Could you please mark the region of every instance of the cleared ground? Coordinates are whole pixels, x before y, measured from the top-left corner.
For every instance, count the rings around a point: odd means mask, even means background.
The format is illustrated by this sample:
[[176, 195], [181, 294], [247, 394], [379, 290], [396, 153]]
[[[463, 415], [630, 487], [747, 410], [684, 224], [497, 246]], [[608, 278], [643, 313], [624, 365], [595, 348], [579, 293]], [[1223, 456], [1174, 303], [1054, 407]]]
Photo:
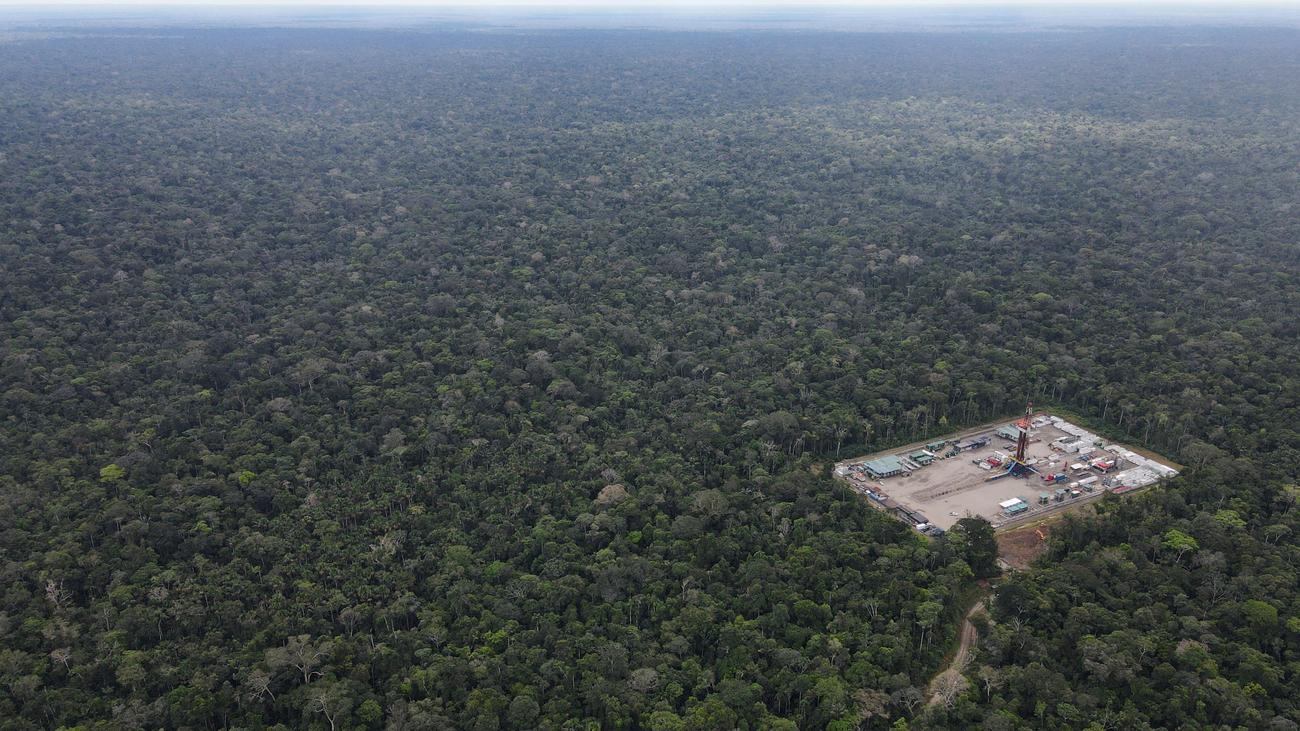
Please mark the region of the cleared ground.
[[1034, 560], [1046, 552], [1048, 539], [1056, 521], [1054, 517], [1029, 525], [1018, 526], [998, 533], [997, 538], [999, 549], [999, 557], [1012, 569], [1023, 570], [1028, 568]]
[[[1091, 434], [1083, 453], [1091, 452], [1087, 461], [1053, 443], [1072, 436], [1066, 429], [1081, 431], [1075, 425], [1050, 423], [1045, 415], [1040, 415], [1031, 429], [1026, 458], [1040, 474], [989, 479], [1004, 472], [1005, 468], [989, 465], [989, 459], [1014, 454], [1016, 443], [997, 434], [998, 429], [1012, 422], [998, 422], [962, 433], [964, 439], [988, 436], [988, 444], [951, 456], [951, 442], [935, 452], [934, 462], [889, 478], [875, 479], [861, 470], [865, 462], [890, 455], [903, 456], [916, 452], [922, 444], [840, 462], [835, 472], [877, 507], [889, 511], [909, 522], [925, 522], [946, 530], [964, 516], [982, 516], [999, 528], [1040, 518], [1103, 495], [1111, 481], [1133, 469], [1143, 467], [1146, 459], [1117, 444], [1098, 445], [1102, 440]], [[1019, 497], [1030, 507], [1021, 513], [1008, 513], [999, 504]], [[1113, 460], [1114, 468], [1104, 472], [1087, 464], [1096, 459]], [[1066, 474], [1066, 481], [1057, 484], [1042, 479], [1041, 474]], [[1127, 488], [1124, 484], [1110, 485], [1117, 493]], [[1075, 484], [1096, 477], [1089, 485]], [[1083, 469], [1070, 467], [1082, 463]]]

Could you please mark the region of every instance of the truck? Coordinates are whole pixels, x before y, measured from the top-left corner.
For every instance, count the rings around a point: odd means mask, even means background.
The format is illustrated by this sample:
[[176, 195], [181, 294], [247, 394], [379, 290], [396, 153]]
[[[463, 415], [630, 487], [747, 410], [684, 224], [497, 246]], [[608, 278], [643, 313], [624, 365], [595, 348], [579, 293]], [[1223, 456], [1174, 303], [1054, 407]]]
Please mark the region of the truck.
[[1060, 483], [1068, 480], [1068, 476], [1064, 473], [1045, 473], [1042, 477], [1043, 480], [1052, 483]]

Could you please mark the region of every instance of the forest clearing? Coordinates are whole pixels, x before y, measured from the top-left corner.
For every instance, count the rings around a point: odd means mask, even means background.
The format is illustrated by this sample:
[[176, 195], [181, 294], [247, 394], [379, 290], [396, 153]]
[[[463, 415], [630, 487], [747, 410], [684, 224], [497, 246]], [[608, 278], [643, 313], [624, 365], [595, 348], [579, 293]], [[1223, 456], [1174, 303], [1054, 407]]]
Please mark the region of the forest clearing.
[[1003, 530], [996, 533], [996, 540], [998, 545], [999, 559], [1009, 568], [1015, 570], [1024, 570], [1029, 568], [1034, 560], [1046, 553], [1054, 524], [1065, 514], [1062, 512], [1048, 517], [1038, 522]]
[[1145, 487], [1178, 474], [1168, 462], [1147, 457], [1123, 445], [1106, 440], [1057, 416], [1040, 413], [1013, 423], [996, 422], [962, 432], [958, 437], [931, 441], [840, 462], [834, 473], [875, 506], [928, 534], [940, 535], [963, 517], [978, 516], [988, 519], [997, 529], [1007, 528], [1101, 498], [1107, 492], [1119, 494]]

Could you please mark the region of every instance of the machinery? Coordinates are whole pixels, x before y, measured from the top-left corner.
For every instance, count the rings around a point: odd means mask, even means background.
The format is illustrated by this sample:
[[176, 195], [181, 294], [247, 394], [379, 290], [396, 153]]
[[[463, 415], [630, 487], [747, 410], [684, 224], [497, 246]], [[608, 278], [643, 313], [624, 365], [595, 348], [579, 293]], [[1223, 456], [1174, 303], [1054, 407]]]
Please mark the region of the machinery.
[[1037, 470], [1026, 462], [1026, 452], [1029, 439], [1029, 432], [1032, 413], [1032, 402], [1028, 402], [1024, 417], [1016, 423], [1019, 431], [1015, 455], [1008, 458], [1004, 463], [1007, 467], [1006, 471], [993, 476], [987, 480], [994, 480], [1009, 476], [1021, 477], [1030, 474], [1038, 474]]

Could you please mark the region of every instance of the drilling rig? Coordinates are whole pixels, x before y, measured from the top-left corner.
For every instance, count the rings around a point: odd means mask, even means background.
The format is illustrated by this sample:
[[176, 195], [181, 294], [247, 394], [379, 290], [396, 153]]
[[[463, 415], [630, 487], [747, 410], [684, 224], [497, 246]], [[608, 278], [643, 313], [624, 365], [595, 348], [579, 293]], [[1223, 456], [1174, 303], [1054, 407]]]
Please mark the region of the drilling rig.
[[1009, 459], [1006, 471], [988, 478], [989, 481], [1011, 476], [1024, 476], [1032, 473], [1037, 474], [1037, 470], [1026, 462], [1026, 452], [1028, 444], [1032, 413], [1032, 402], [1028, 402], [1024, 416], [1015, 423], [1019, 430], [1015, 455]]

